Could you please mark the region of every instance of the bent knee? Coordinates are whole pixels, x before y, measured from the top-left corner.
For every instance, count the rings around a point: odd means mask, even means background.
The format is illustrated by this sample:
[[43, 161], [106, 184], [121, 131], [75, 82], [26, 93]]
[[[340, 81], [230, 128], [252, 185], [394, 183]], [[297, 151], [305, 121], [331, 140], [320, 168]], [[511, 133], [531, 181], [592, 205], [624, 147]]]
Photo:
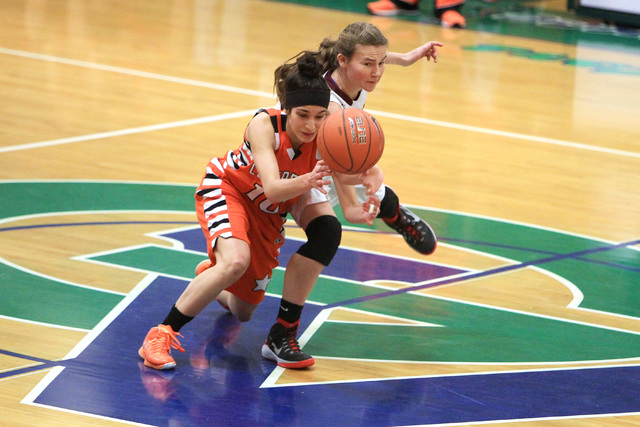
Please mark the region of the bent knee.
[[325, 266], [328, 266], [338, 250], [341, 240], [342, 230], [340, 222], [335, 216], [323, 215], [312, 220], [305, 230], [308, 240], [298, 249], [297, 253], [320, 263]]
[[229, 309], [234, 316], [241, 322], [248, 322], [252, 317], [254, 312], [257, 305], [250, 304], [245, 302], [234, 295], [230, 301]]
[[216, 266], [217, 270], [234, 281], [240, 278], [248, 268], [251, 260], [251, 254], [249, 246], [247, 242], [237, 239], [232, 238], [227, 240], [220, 238], [215, 250]]
[[246, 312], [242, 311], [236, 314], [235, 314], [237, 319], [241, 322], [246, 322], [250, 321], [253, 315], [253, 311], [249, 312]]
[[247, 269], [249, 265], [250, 261], [250, 256], [241, 257], [230, 260], [224, 264], [225, 273], [236, 280], [238, 280], [244, 273]]

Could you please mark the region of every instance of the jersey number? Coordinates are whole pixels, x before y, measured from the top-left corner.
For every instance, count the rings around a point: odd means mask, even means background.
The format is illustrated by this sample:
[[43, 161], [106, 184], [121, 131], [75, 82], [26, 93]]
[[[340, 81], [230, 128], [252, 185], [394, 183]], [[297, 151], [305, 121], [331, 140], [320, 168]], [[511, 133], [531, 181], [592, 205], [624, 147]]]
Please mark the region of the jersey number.
[[[279, 212], [280, 204], [273, 204], [268, 200], [264, 194], [264, 191], [261, 185], [257, 183], [254, 183], [254, 188], [246, 193], [246, 195], [253, 203], [257, 203], [261, 211], [272, 214], [276, 214]], [[260, 198], [264, 199], [258, 202], [258, 199], [262, 199]]]

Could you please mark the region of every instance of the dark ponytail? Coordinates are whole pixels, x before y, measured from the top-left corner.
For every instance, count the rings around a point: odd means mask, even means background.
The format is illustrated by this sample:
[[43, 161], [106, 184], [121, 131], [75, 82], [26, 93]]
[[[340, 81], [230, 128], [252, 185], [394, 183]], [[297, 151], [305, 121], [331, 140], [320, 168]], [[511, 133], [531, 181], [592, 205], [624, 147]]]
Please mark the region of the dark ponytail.
[[[316, 53], [309, 51], [303, 51], [286, 62], [277, 68], [274, 73], [274, 85], [277, 96], [283, 108], [292, 108], [292, 106], [307, 105], [317, 105], [324, 104], [324, 97], [326, 101], [325, 109], [328, 105], [328, 101], [330, 91], [322, 75], [322, 64], [317, 60]], [[299, 96], [294, 100], [294, 94], [300, 94], [306, 92], [304, 99], [309, 99], [309, 104], [300, 104]], [[287, 93], [289, 93], [291, 99], [287, 100]]]

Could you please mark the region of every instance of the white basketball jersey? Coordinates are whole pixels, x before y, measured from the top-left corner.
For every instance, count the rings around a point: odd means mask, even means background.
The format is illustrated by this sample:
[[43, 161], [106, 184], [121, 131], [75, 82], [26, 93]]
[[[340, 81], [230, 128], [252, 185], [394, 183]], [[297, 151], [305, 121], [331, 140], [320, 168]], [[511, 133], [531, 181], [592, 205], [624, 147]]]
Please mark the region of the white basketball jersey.
[[331, 76], [332, 70], [331, 70], [324, 74], [325, 80], [330, 88], [331, 90], [330, 101], [337, 103], [343, 108], [356, 108], [362, 110], [364, 109], [365, 101], [366, 103], [367, 92], [363, 90], [360, 91], [356, 99], [352, 99], [345, 93], [339, 88]]

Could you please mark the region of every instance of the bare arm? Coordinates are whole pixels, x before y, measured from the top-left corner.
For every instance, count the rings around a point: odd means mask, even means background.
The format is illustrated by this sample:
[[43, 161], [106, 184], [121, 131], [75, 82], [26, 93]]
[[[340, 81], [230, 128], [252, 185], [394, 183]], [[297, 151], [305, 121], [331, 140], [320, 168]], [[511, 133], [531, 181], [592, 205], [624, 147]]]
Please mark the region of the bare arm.
[[379, 212], [380, 201], [374, 197], [369, 197], [365, 203], [361, 204], [358, 202], [355, 188], [351, 185], [344, 183], [344, 179], [349, 175], [334, 173], [333, 178], [336, 190], [345, 219], [352, 223], [365, 223], [371, 226], [375, 218]]
[[384, 175], [380, 167], [376, 165], [361, 174], [349, 175], [341, 175], [341, 181], [343, 185], [363, 185], [367, 190], [367, 195], [373, 195], [379, 189], [383, 182]]
[[290, 179], [280, 179], [280, 172], [275, 153], [275, 138], [269, 116], [265, 114], [259, 114], [249, 124], [246, 135], [251, 144], [251, 148], [256, 168], [259, 173], [265, 195], [273, 204], [294, 198], [315, 187], [324, 193], [327, 193], [322, 187], [331, 183], [324, 178], [331, 174], [328, 166], [323, 161], [319, 161], [309, 173]]
[[439, 42], [435, 41], [431, 41], [409, 52], [403, 54], [395, 52], [388, 52], [386, 62], [388, 64], [392, 64], [406, 66], [412, 65], [423, 57], [429, 61], [432, 57], [435, 63], [437, 63], [437, 47], [442, 47], [443, 45]]

